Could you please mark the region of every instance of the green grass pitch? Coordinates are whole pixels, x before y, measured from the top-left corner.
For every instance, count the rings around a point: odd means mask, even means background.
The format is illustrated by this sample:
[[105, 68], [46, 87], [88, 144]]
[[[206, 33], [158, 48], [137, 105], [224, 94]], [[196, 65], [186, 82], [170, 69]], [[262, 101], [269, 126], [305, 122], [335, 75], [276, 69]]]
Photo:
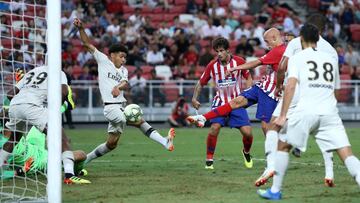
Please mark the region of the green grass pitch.
[[[168, 152], [160, 145], [147, 138], [136, 128], [128, 127], [122, 136], [118, 147], [113, 152], [95, 160], [86, 166], [89, 174], [86, 178], [93, 182], [88, 185], [63, 185], [63, 202], [112, 202], [116, 203], [125, 202], [133, 203], [140, 202], [152, 203], [187, 202], [222, 202], [226, 203], [233, 202], [267, 202], [257, 197], [256, 188], [253, 184], [265, 167], [264, 156], [264, 136], [258, 128], [254, 128], [254, 142], [251, 150], [254, 160], [254, 167], [250, 169], [245, 168], [241, 154], [242, 146], [241, 136], [237, 130], [225, 128], [221, 130], [215, 155], [214, 171], [204, 170], [205, 148], [205, 140], [209, 129], [197, 129], [193, 128], [181, 129], [176, 129], [175, 148], [174, 152]], [[283, 202], [360, 202], [359, 188], [335, 154], [334, 168], [336, 188], [326, 188], [323, 183], [324, 173], [324, 168], [321, 154], [313, 139], [310, 137], [308, 151], [300, 158], [290, 157], [290, 163], [283, 190]], [[87, 152], [106, 140], [106, 128], [102, 129], [83, 129], [67, 131], [72, 141], [73, 149], [81, 149]], [[360, 157], [360, 128], [348, 128], [347, 130], [354, 153], [358, 157]], [[159, 130], [165, 137], [168, 129]]]

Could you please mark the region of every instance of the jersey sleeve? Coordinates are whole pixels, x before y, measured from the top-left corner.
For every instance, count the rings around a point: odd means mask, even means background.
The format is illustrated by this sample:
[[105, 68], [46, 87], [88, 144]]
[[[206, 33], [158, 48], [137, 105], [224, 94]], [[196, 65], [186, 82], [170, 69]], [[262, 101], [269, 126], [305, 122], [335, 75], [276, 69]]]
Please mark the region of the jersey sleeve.
[[128, 70], [125, 68], [123, 68], [122, 71], [122, 77], [120, 81], [122, 82], [123, 81], [127, 81], [128, 83]]
[[96, 48], [93, 54], [94, 57], [98, 64], [106, 62], [108, 59], [108, 57], [104, 54], [98, 50]]
[[258, 59], [263, 63], [261, 64], [268, 65], [278, 64], [282, 56], [283, 55], [279, 53], [279, 49], [272, 49], [272, 50], [268, 52], [268, 53]]
[[68, 85], [67, 77], [66, 76], [64, 72], [62, 70], [61, 72], [61, 84], [65, 84]]
[[299, 80], [299, 64], [296, 59], [297, 58], [291, 57], [288, 62], [288, 78], [297, 78], [295, 79]]
[[200, 83], [202, 86], [207, 85], [208, 82], [211, 78], [211, 73], [210, 75], [211, 71], [211, 66], [209, 65], [208, 64], [204, 72], [201, 76], [199, 82], [200, 80]]

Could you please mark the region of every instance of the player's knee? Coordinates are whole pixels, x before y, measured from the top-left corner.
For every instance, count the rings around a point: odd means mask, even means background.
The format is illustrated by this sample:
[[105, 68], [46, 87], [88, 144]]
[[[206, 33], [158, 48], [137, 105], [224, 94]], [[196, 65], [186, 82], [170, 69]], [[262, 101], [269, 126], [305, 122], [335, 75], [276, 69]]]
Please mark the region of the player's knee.
[[106, 143], [106, 145], [108, 148], [108, 149], [112, 150], [116, 148], [120, 137], [120, 135], [110, 135]]
[[212, 136], [217, 136], [220, 130], [221, 126], [220, 124], [215, 124], [211, 125], [209, 132], [209, 134], [214, 135]]
[[230, 104], [232, 108], [239, 108], [247, 105], [247, 99], [245, 97], [241, 96], [240, 96], [238, 97], [237, 97], [234, 99], [230, 101]]
[[291, 150], [292, 146], [289, 144], [280, 140], [279, 139], [278, 146], [278, 151], [290, 152], [289, 151]]

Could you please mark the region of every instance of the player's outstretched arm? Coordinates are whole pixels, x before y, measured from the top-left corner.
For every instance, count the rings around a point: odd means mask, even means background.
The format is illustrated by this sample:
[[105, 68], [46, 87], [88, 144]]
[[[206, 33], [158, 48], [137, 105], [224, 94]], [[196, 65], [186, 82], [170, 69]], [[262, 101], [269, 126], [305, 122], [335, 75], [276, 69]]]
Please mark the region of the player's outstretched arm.
[[277, 74], [276, 89], [275, 93], [276, 95], [280, 95], [280, 94], [283, 89], [283, 81], [284, 83], [286, 68], [287, 70], [288, 60], [289, 58], [285, 56], [283, 56], [279, 64]]
[[86, 33], [81, 20], [77, 18], [75, 18], [73, 22], [74, 26], [78, 28], [80, 34], [80, 38], [83, 43], [83, 45], [89, 52], [94, 53], [96, 49], [90, 42], [90, 40]]
[[201, 104], [200, 103], [198, 100], [198, 98], [200, 94], [202, 89], [202, 85], [200, 84], [200, 80], [196, 85], [194, 89], [194, 91], [192, 99], [192, 105], [195, 109], [199, 109]]
[[255, 68], [263, 63], [258, 59], [251, 61], [241, 65], [228, 69], [226, 73], [228, 75], [232, 72], [238, 70], [249, 70]]

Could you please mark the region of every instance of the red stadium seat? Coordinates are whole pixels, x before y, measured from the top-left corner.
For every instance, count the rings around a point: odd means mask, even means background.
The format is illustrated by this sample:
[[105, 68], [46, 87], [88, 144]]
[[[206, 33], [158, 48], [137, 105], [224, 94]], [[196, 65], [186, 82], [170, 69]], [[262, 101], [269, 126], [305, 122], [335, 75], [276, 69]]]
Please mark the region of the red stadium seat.
[[143, 6], [141, 12], [141, 14], [148, 14], [153, 12], [153, 9], [147, 6]]
[[[221, 0], [220, 2], [219, 0], [219, 5], [222, 7], [228, 7], [230, 5], [230, 1], [232, 0]], [[226, 8], [225, 9], [226, 11]]]
[[163, 7], [155, 7], [152, 11], [152, 13], [157, 14], [163, 14], [164, 10], [163, 11]]
[[154, 71], [154, 67], [152, 66], [146, 65], [144, 65], [140, 67], [145, 75], [145, 73], [150, 73], [153, 69]]
[[83, 69], [79, 66], [73, 66], [72, 76], [76, 79], [79, 78], [80, 75], [83, 74]]
[[122, 6], [123, 12], [124, 13], [134, 13], [135, 9], [132, 7], [125, 5]]
[[9, 39], [2, 38], [1, 43], [1, 45], [5, 48], [11, 49], [12, 47], [12, 41], [13, 40]]
[[309, 7], [312, 8], [318, 9], [319, 8], [320, 0], [308, 0], [307, 2]]
[[109, 13], [113, 13], [122, 12], [123, 10], [123, 5], [118, 3], [113, 3], [115, 2], [107, 4], [106, 8]]
[[200, 42], [199, 43], [201, 47], [205, 47], [210, 45], [210, 40], [202, 40], [204, 39], [200, 40]]
[[166, 99], [167, 102], [173, 102], [177, 100], [179, 95], [179, 89], [177, 84], [172, 82], [167, 82], [169, 83], [164, 83], [163, 88], [163, 89]]
[[351, 32], [360, 31], [360, 24], [351, 24], [350, 26], [350, 30]]
[[352, 68], [350, 66], [346, 65], [342, 65], [340, 70], [341, 72], [341, 74], [345, 74], [350, 75], [352, 74]]
[[204, 3], [204, 0], [195, 0], [196, 4], [201, 5], [205, 4]]
[[253, 23], [255, 19], [256, 18], [252, 15], [243, 15], [241, 18], [241, 22], [244, 23]]
[[170, 8], [168, 12], [168, 13], [175, 14], [180, 14], [185, 12], [186, 11], [186, 7], [184, 6], [174, 6]]
[[151, 19], [152, 21], [161, 22], [163, 21], [163, 15], [161, 14], [153, 14], [151, 17]]
[[187, 5], [188, 0], [175, 0], [174, 4], [175, 2], [175, 5]]

